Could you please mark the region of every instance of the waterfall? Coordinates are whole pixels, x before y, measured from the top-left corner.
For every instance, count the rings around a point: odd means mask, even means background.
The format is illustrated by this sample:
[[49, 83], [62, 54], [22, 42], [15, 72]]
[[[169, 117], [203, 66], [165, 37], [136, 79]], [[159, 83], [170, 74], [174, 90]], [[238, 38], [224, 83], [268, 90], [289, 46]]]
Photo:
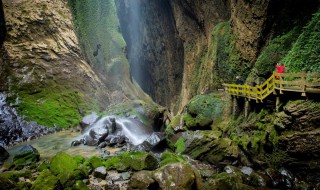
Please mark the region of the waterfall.
[[[109, 134], [107, 135], [124, 136], [128, 138], [130, 143], [134, 145], [136, 145], [140, 144], [149, 137], [152, 133], [152, 127], [147, 126], [140, 121], [141, 120], [130, 118], [122, 118], [118, 116], [107, 116], [100, 119], [93, 124], [88, 127], [85, 130], [83, 134], [84, 137], [89, 137], [94, 138], [91, 133], [94, 131], [96, 136], [98, 136], [102, 137], [103, 135], [102, 133], [107, 129], [109, 130]], [[113, 119], [114, 117], [116, 124], [116, 128], [115, 132], [111, 133], [112, 129], [111, 128], [112, 123], [111, 119]]]

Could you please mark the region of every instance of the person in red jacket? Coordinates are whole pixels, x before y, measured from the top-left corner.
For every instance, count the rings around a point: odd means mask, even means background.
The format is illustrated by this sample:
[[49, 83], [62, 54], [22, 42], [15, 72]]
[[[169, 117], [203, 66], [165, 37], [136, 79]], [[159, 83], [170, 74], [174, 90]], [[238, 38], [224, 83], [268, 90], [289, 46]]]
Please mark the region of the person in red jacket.
[[[285, 72], [285, 65], [282, 63], [277, 63], [277, 65], [275, 66], [277, 70], [276, 71], [277, 74], [280, 74]], [[279, 79], [278, 75], [276, 78], [277, 79]]]
[[285, 65], [282, 63], [277, 63], [277, 65], [275, 66], [277, 70], [276, 73], [281, 74], [279, 73], [284, 73], [285, 71]]

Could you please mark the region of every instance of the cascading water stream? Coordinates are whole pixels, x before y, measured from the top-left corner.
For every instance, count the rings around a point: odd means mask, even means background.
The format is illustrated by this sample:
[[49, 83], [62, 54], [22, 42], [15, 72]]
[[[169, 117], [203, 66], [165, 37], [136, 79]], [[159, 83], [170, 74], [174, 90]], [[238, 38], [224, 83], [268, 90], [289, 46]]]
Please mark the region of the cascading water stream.
[[[129, 118], [123, 118], [116, 116], [107, 116], [98, 120], [93, 124], [86, 128], [83, 134], [84, 137], [92, 137], [93, 139], [98, 137], [98, 138], [103, 136], [104, 135], [100, 133], [106, 133], [106, 129], [108, 129], [109, 133], [108, 135], [123, 136], [124, 136], [129, 139], [129, 142], [134, 145], [136, 145], [140, 144], [149, 137], [152, 133], [153, 132], [151, 128], [147, 126], [137, 119]], [[112, 127], [111, 129], [112, 123], [111, 119], [115, 119], [116, 127], [115, 125], [116, 129], [113, 133]], [[94, 134], [93, 136], [93, 132], [94, 130]]]

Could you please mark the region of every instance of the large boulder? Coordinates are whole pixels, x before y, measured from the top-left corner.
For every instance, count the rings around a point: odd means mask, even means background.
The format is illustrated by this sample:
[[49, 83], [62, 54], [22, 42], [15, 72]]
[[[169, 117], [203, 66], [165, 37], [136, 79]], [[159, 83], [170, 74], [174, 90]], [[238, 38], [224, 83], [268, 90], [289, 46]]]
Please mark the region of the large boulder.
[[184, 122], [187, 129], [194, 130], [209, 130], [211, 129], [211, 125], [215, 122], [222, 116], [224, 109], [224, 104], [220, 98], [217, 95], [213, 94], [209, 94], [207, 95], [199, 95], [192, 98], [186, 107], [186, 112], [183, 117]]
[[43, 170], [45, 171], [42, 171], [33, 184], [31, 189], [33, 190], [37, 190], [54, 189], [63, 189], [62, 185], [59, 180], [59, 178], [54, 175], [48, 170]]
[[152, 170], [157, 168], [158, 166], [158, 161], [154, 156], [149, 153], [145, 152], [126, 152], [118, 156], [109, 159], [105, 161], [104, 165], [105, 165], [107, 170], [115, 169], [119, 171], [125, 171], [129, 169], [129, 168], [136, 171], [145, 170]]
[[138, 189], [136, 190], [145, 189], [159, 189], [159, 187], [158, 183], [154, 180], [152, 175], [152, 171], [147, 171], [143, 170], [145, 171], [141, 171], [134, 173], [129, 183], [130, 190], [131, 189]]
[[284, 110], [276, 115], [277, 117], [275, 121], [275, 125], [280, 129], [295, 130], [300, 131], [304, 131], [308, 130], [317, 129], [319, 125], [320, 121], [320, 103], [311, 100], [307, 101], [303, 100], [298, 100], [296, 101], [291, 101], [287, 103], [284, 107]]
[[63, 173], [71, 173], [75, 170], [78, 169], [78, 164], [76, 160], [72, 157], [69, 155], [63, 152], [59, 152], [52, 158], [50, 166], [50, 171], [55, 175], [57, 175]]
[[279, 132], [277, 147], [280, 156], [277, 157], [277, 163], [287, 168], [299, 177], [305, 178], [309, 181], [320, 181], [320, 168], [319, 164], [320, 158], [320, 132], [319, 128], [320, 118], [320, 103], [312, 100], [298, 100], [296, 101], [290, 101], [283, 107], [283, 111], [276, 114], [276, 118], [274, 122], [275, 126]]
[[27, 165], [30, 165], [35, 162], [39, 161], [40, 157], [40, 155], [37, 149], [36, 149], [30, 145], [26, 145], [22, 147], [17, 154], [14, 155], [13, 160], [13, 165], [14, 165], [16, 169], [20, 169]]
[[190, 165], [189, 164], [181, 163], [172, 163], [174, 164], [169, 164], [164, 166], [160, 168], [156, 171], [154, 172], [153, 177], [158, 183], [160, 188], [163, 189], [174, 190], [178, 189], [185, 190], [191, 189], [200, 190], [204, 189], [203, 183], [202, 183], [200, 175], [197, 170]]
[[206, 161], [213, 164], [231, 164], [238, 159], [239, 153], [238, 145], [233, 142], [230, 139], [221, 137], [222, 133], [218, 131], [189, 131], [183, 133], [181, 137], [179, 138], [175, 144], [177, 152], [180, 152], [189, 155], [194, 159], [200, 160], [202, 161]]

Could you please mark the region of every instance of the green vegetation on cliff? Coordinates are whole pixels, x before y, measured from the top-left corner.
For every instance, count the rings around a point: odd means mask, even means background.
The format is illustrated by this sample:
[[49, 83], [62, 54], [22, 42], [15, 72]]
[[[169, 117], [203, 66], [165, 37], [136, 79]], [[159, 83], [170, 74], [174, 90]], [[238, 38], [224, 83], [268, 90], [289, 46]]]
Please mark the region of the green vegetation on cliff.
[[320, 45], [319, 47], [320, 41], [320, 9], [313, 17], [312, 19], [303, 30], [303, 31], [293, 46], [293, 47], [284, 59], [282, 60], [288, 68], [288, 72], [293, 73], [297, 73], [302, 71], [307, 72], [320, 73]]
[[94, 68], [95, 71], [101, 74], [104, 80], [110, 88], [117, 88], [120, 82], [125, 75], [128, 79], [128, 74], [124, 71], [129, 71], [128, 64], [125, 57], [125, 53], [124, 53], [126, 44], [120, 31], [120, 26], [116, 11], [115, 2], [112, 0], [94, 0], [90, 1], [82, 0], [68, 0], [71, 7], [74, 19], [74, 22], [83, 52], [90, 65]]

